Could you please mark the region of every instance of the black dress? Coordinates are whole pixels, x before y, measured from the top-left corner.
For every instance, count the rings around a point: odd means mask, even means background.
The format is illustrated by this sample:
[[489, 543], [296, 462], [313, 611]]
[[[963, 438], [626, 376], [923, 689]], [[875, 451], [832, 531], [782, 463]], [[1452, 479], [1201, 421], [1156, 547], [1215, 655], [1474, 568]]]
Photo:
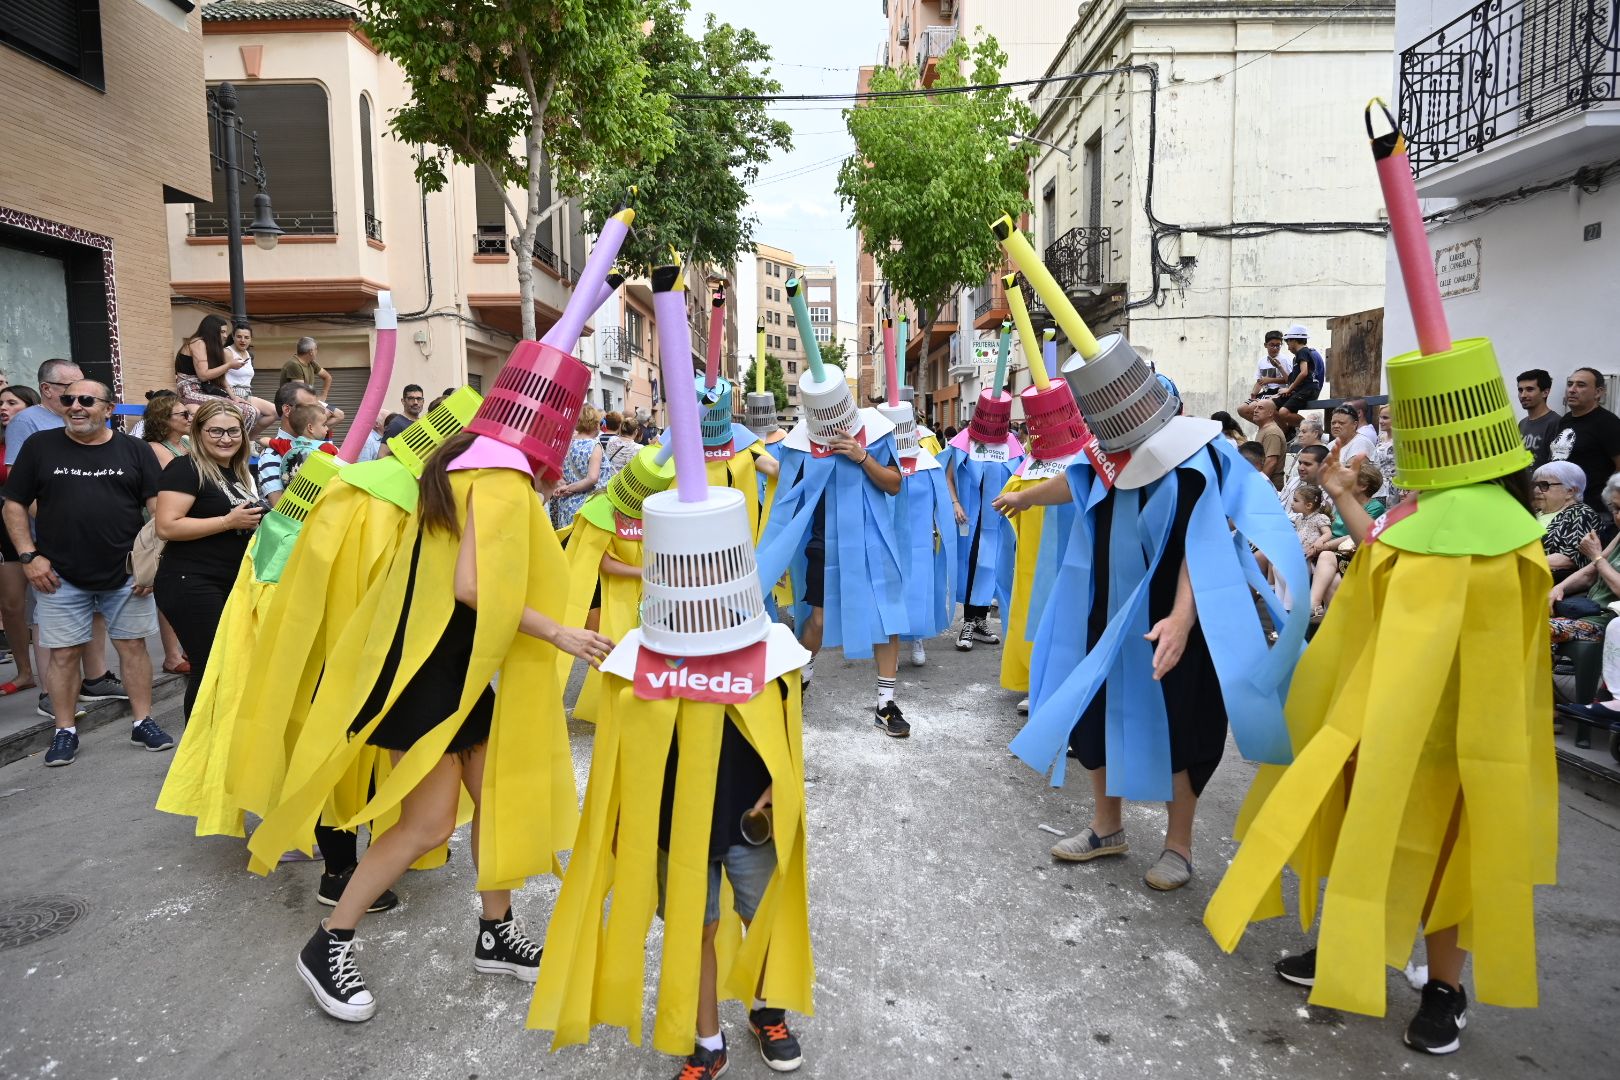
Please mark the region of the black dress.
[[[371, 746], [405, 752], [424, 736], [457, 711], [472, 655], [477, 612], [458, 601], [438, 642], [367, 740]], [[405, 617], [401, 618], [375, 686], [350, 731], [358, 732], [382, 707], [401, 661], [405, 635]], [[494, 704], [493, 688], [486, 686], [445, 752], [460, 753], [488, 741]], [[415, 544], [402, 612], [409, 613], [414, 592], [421, 544], [420, 533]]]
[[[1171, 772], [1187, 771], [1194, 794], [1200, 794], [1224, 755], [1227, 733], [1227, 717], [1217, 673], [1199, 622], [1190, 629], [1181, 660], [1156, 684], [1149, 680], [1125, 689], [1106, 681], [1084, 712], [1070, 736], [1070, 751], [1088, 771], [1106, 766], [1106, 697], [1110, 692], [1162, 693], [1169, 725]], [[1203, 475], [1191, 469], [1177, 468], [1178, 496], [1174, 519], [1164, 553], [1151, 579], [1147, 601], [1147, 624], [1150, 628], [1172, 611], [1185, 547], [1186, 529], [1193, 507], [1206, 486]], [[1109, 545], [1116, 491], [1111, 491], [1096, 507], [1092, 602], [1088, 620], [1088, 649], [1095, 646], [1107, 625]]]

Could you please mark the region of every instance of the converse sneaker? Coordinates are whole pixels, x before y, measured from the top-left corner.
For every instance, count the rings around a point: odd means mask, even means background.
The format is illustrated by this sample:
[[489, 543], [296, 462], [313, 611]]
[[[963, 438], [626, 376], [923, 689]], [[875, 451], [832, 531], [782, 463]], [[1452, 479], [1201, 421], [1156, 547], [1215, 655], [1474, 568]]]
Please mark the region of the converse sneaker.
[[911, 642], [911, 662], [913, 666], [920, 667], [925, 665], [927, 658], [924, 643], [921, 639]]
[[875, 726], [885, 734], [895, 738], [905, 738], [910, 736], [910, 725], [904, 718], [898, 705], [892, 700], [875, 712]]
[[970, 622], [964, 621], [956, 642], [956, 646], [959, 651], [971, 651], [973, 647], [973, 628]]
[[1285, 981], [1304, 987], [1313, 987], [1315, 983], [1316, 952], [1314, 948], [1296, 955], [1285, 956], [1274, 964], [1275, 973]]
[[334, 1018], [350, 1022], [360, 1022], [370, 1019], [377, 1009], [375, 999], [366, 988], [353, 956], [361, 949], [353, 930], [329, 930], [323, 922], [299, 954], [297, 970], [311, 991], [321, 1009]]
[[491, 974], [509, 974], [529, 983], [536, 983], [542, 951], [541, 944], [530, 939], [520, 930], [509, 910], [502, 919], [490, 920], [480, 919], [478, 937], [475, 949], [474, 966], [479, 972]]
[[[340, 874], [322, 873], [318, 887], [317, 900], [323, 906], [336, 907], [354, 871], [352, 867], [347, 871]], [[378, 913], [390, 910], [399, 904], [398, 896], [391, 890], [385, 890], [367, 909], [367, 913]]]
[[1420, 1008], [1406, 1030], [1404, 1037], [1405, 1044], [1423, 1053], [1434, 1055], [1444, 1055], [1456, 1052], [1460, 1047], [1460, 1031], [1466, 1027], [1467, 997], [1465, 990], [1453, 988], [1439, 980], [1431, 979], [1423, 986]]
[[92, 702], [115, 700], [128, 700], [129, 696], [120, 679], [109, 671], [98, 679], [82, 681], [79, 697], [81, 701]]
[[48, 767], [59, 767], [69, 765], [75, 761], [79, 742], [76, 733], [58, 727], [54, 734], [52, 742], [44, 757], [44, 764]]
[[762, 1059], [771, 1070], [778, 1072], [796, 1071], [802, 1065], [802, 1053], [797, 1039], [789, 1030], [785, 1021], [785, 1013], [783, 1009], [763, 1008], [751, 1010], [749, 1016], [750, 1027], [758, 1043]]
[[695, 1044], [693, 1050], [673, 1080], [713, 1080], [725, 1073], [728, 1067], [727, 1050], [724, 1045], [718, 1050], [712, 1051]]
[[132, 726], [130, 738], [131, 744], [151, 752], [156, 752], [171, 749], [174, 745], [174, 741], [150, 716]]
[[[37, 714], [46, 719], [54, 720], [55, 716], [50, 696], [45, 693], [41, 693], [38, 698], [38, 702], [36, 710]], [[83, 719], [87, 714], [83, 708], [76, 705], [74, 715], [75, 720]]]
[[1000, 636], [989, 630], [987, 618], [980, 618], [968, 625], [965, 629], [969, 630], [973, 641], [993, 645], [1000, 644], [1002, 640]]

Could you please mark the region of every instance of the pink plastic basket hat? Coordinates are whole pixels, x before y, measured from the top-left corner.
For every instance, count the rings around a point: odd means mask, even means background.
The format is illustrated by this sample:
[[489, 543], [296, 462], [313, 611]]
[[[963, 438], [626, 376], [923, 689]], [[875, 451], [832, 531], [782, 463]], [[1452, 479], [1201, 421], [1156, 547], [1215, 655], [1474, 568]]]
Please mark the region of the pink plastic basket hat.
[[999, 394], [991, 389], [982, 392], [969, 423], [969, 437], [974, 441], [986, 444], [998, 444], [1005, 441], [1009, 431], [1013, 397], [1008, 394]]
[[466, 431], [492, 438], [523, 452], [542, 480], [556, 481], [561, 476], [563, 462], [589, 385], [590, 371], [582, 362], [550, 345], [528, 340], [518, 343]]
[[1032, 453], [1037, 459], [1050, 460], [1078, 453], [1084, 445], [1089, 434], [1070, 386], [1061, 379], [1053, 379], [1044, 391], [1032, 386], [1021, 393]]

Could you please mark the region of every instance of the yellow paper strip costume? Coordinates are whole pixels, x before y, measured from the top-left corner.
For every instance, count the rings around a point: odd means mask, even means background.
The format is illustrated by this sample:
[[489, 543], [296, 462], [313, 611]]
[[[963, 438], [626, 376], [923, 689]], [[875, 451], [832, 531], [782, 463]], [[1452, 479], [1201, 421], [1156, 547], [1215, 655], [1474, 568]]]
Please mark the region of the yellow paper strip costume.
[[[573, 522], [565, 551], [568, 564], [568, 599], [561, 621], [567, 626], [583, 626], [598, 585], [601, 590], [601, 612], [599, 632], [616, 642], [638, 624], [641, 595], [641, 577], [628, 577], [602, 572], [601, 563], [603, 555], [638, 568], [642, 565], [642, 544], [639, 538], [624, 537], [615, 526], [614, 510], [604, 494], [597, 494], [583, 507]], [[601, 680], [600, 671], [590, 667], [572, 713], [576, 720], [595, 721]], [[559, 685], [565, 683], [575, 658], [565, 653], [558, 653]]]

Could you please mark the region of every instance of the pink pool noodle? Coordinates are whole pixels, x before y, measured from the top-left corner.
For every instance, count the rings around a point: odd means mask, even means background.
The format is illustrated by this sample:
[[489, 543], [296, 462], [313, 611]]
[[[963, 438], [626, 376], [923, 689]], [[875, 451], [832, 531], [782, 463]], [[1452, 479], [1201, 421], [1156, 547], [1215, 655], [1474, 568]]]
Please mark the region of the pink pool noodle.
[[378, 304], [374, 318], [377, 335], [375, 353], [362, 400], [339, 452], [340, 461], [351, 463], [357, 461], [373, 428], [382, 406], [393, 371], [397, 339], [397, 312], [392, 303], [390, 290], [378, 293]]
[[721, 289], [711, 302], [711, 307], [705, 377], [705, 386], [712, 389], [715, 385], [720, 364], [724, 318], [725, 295]]
[[889, 408], [896, 408], [899, 404], [900, 380], [899, 382], [895, 331], [892, 318], [885, 318], [883, 336], [885, 360], [885, 369], [886, 385]]
[[[1390, 222], [1390, 227], [1420, 349], [1425, 356], [1449, 351], [1452, 342], [1434, 270], [1433, 257], [1419, 205], [1406, 148], [1406, 141], [1387, 108], [1383, 109], [1395, 130], [1391, 135], [1372, 138], [1376, 167]], [[1371, 109], [1368, 105], [1368, 131], [1371, 138]]]

